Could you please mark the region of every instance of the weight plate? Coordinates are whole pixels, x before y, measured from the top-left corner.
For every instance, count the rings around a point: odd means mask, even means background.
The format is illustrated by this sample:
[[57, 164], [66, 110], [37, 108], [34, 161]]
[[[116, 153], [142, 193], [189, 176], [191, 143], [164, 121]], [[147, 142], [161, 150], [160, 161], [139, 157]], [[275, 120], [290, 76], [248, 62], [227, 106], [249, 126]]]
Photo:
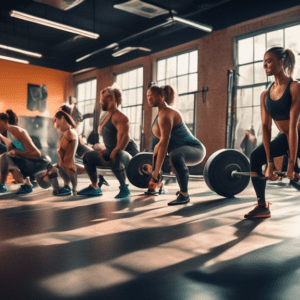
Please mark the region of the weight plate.
[[244, 154], [239, 151], [232, 149], [221, 149], [210, 156], [205, 165], [203, 174], [206, 183], [209, 188], [213, 191], [222, 196], [228, 197], [232, 197], [237, 194], [243, 191], [248, 185], [250, 180], [250, 176], [238, 176], [232, 177], [230, 173], [235, 170], [239, 172], [250, 172], [250, 166], [248, 158]]
[[51, 183], [47, 175], [47, 171], [44, 171], [40, 173], [35, 177], [37, 183], [41, 188], [46, 189], [47, 189], [51, 187]]
[[142, 188], [148, 188], [148, 183], [150, 180], [152, 176], [152, 174], [147, 174], [141, 170], [142, 166], [146, 164], [151, 165], [152, 165], [152, 153], [148, 152], [141, 152], [136, 155], [132, 158], [131, 159], [127, 165], [126, 171], [127, 177], [130, 183], [137, 187]]

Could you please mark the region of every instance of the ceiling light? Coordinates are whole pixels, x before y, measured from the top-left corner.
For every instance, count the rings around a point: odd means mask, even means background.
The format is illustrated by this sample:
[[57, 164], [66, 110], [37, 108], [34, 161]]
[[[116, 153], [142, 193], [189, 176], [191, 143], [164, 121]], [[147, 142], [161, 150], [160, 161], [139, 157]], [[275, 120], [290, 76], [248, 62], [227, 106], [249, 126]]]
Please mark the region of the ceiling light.
[[114, 44], [111, 44], [101, 49], [95, 51], [84, 56], [80, 58], [76, 59], [76, 62], [79, 62], [91, 56], [99, 53], [105, 50], [117, 47], [120, 44], [116, 43], [112, 43]]
[[29, 64], [29, 61], [25, 60], [18, 59], [6, 56], [4, 56], [0, 55], [0, 59], [12, 61], [21, 63], [25, 64]]
[[40, 58], [43, 56], [41, 54], [28, 51], [17, 48], [12, 47], [0, 44], [0, 48], [7, 50], [18, 52], [26, 55], [35, 57]]
[[204, 24], [189, 20], [176, 16], [172, 16], [173, 20], [179, 22], [179, 23], [183, 23], [190, 26], [195, 28], [198, 29], [209, 32], [212, 32], [213, 29], [212, 26], [211, 26]]
[[140, 50], [149, 52], [152, 50], [147, 48], [141, 47], [127, 47], [125, 48], [124, 48], [118, 51], [113, 53], [112, 56], [114, 57], [118, 57], [130, 52], [134, 50]]
[[73, 27], [44, 19], [20, 12], [13, 10], [9, 13], [11, 17], [13, 17], [27, 21], [50, 27], [61, 30], [73, 33], [91, 38], [96, 39], [99, 37], [99, 34], [94, 33], [83, 30]]
[[159, 28], [167, 26], [174, 23], [174, 20], [170, 19], [163, 23], [150, 28], [138, 33], [128, 37], [122, 40], [117, 43], [114, 43], [110, 45], [103, 48], [99, 49], [80, 58], [75, 61], [78, 62], [83, 60], [94, 55], [104, 51], [105, 50], [117, 47], [118, 45], [122, 43], [127, 42], [132, 39], [136, 38]]

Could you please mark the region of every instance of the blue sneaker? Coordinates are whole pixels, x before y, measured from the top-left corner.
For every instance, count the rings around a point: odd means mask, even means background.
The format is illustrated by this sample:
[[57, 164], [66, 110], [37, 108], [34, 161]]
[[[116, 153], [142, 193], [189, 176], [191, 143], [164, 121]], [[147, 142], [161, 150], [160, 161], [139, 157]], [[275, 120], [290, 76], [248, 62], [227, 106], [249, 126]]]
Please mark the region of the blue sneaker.
[[128, 186], [128, 184], [124, 185], [126, 186], [121, 186], [119, 187], [120, 191], [114, 198], [117, 199], [128, 198], [126, 197], [130, 196], [130, 192]]
[[5, 184], [0, 184], [0, 193], [5, 193], [7, 190], [5, 186]]
[[60, 188], [60, 189], [55, 191], [54, 189], [52, 194], [55, 196], [64, 196], [71, 195], [71, 188], [67, 185], [63, 186], [65, 187]]
[[16, 192], [16, 195], [24, 195], [32, 192], [33, 190], [31, 185], [29, 185], [23, 184], [25, 185], [21, 185], [20, 189]]
[[94, 196], [98, 196], [103, 195], [103, 194], [100, 188], [98, 189], [93, 188], [91, 185], [90, 186], [82, 190], [77, 193], [79, 195]]

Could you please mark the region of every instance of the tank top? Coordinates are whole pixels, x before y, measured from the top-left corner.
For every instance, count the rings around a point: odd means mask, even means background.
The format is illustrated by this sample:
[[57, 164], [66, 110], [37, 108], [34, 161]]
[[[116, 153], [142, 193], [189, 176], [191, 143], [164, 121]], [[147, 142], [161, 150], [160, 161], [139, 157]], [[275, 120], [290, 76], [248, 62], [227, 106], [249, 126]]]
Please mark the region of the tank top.
[[16, 139], [12, 137], [8, 131], [7, 132], [7, 137], [11, 140], [12, 144], [16, 147], [15, 148], [21, 151], [26, 152], [26, 151], [22, 143]]
[[[114, 112], [106, 123], [103, 125], [102, 130], [103, 141], [107, 150], [107, 153], [111, 153], [114, 148], [116, 147], [117, 143], [117, 134], [118, 132], [114, 125], [113, 125], [111, 120], [112, 116], [115, 112]], [[138, 148], [135, 142], [131, 139], [130, 140], [125, 150], [127, 152], [132, 156], [136, 155], [138, 152]]]
[[[184, 146], [190, 146], [202, 149], [203, 147], [202, 143], [195, 137], [193, 135], [190, 131], [186, 125], [182, 120], [182, 122], [172, 128], [171, 134], [169, 142], [167, 151], [169, 153], [178, 148]], [[151, 132], [153, 128], [153, 127], [156, 122], [158, 118], [158, 115], [157, 115], [151, 127]], [[153, 131], [152, 134], [153, 136]]]
[[270, 90], [274, 83], [274, 81], [268, 90], [267, 96], [266, 99], [266, 107], [271, 116], [275, 121], [288, 120], [290, 119], [290, 110], [292, 101], [292, 97], [290, 91], [290, 85], [293, 80], [291, 79], [289, 83], [288, 83], [282, 96], [277, 100], [272, 100], [270, 96]]

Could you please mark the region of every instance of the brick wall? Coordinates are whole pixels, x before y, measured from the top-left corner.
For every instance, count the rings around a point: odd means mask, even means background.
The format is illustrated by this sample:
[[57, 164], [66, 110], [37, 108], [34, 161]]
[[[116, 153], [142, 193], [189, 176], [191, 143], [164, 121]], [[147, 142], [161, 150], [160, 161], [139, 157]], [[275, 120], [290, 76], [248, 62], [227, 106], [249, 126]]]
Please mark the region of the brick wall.
[[145, 150], [149, 146], [151, 133], [150, 128], [151, 124], [156, 112], [151, 110], [147, 103], [146, 95], [148, 83], [155, 80], [156, 76], [156, 59], [194, 48], [198, 49], [199, 57], [198, 62], [199, 66], [198, 71], [199, 76], [198, 89], [201, 90], [203, 86], [209, 88], [206, 98], [206, 103], [203, 103], [201, 92], [198, 96], [197, 125], [197, 137], [203, 142], [207, 149], [207, 158], [217, 150], [225, 147], [227, 92], [227, 69], [234, 69], [234, 45], [235, 37], [244, 34], [272, 27], [277, 25], [300, 21], [300, 6], [297, 7], [242, 23], [219, 31], [214, 31], [210, 34], [200, 39], [157, 53], [127, 62], [122, 64], [80, 75], [74, 77], [75, 82], [96, 76], [98, 80], [98, 90], [113, 83], [113, 74], [137, 67], [144, 66], [144, 116]]

